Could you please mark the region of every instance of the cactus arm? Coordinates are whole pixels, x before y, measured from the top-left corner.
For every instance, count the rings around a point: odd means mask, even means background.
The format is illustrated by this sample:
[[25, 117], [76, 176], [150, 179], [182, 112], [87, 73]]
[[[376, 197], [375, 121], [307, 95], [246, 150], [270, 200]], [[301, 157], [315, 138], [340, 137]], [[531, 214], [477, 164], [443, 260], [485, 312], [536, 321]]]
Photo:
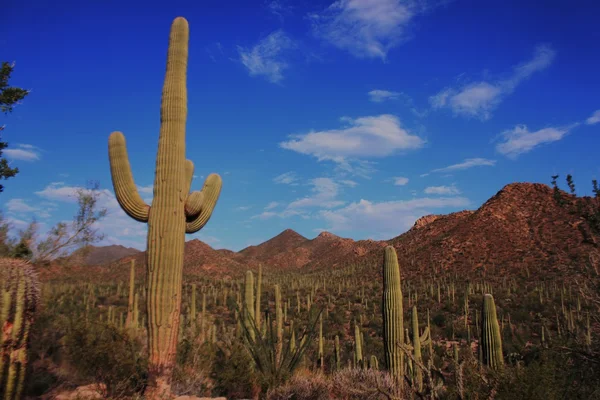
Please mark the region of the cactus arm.
[[135, 185], [130, 166], [127, 153], [125, 137], [122, 133], [117, 131], [112, 133], [109, 138], [109, 156], [112, 180], [116, 198], [123, 210], [132, 218], [140, 222], [147, 222], [150, 208], [141, 198]]
[[[211, 216], [221, 191], [222, 183], [221, 177], [217, 174], [210, 174], [205, 181], [203, 188], [201, 192], [203, 197], [201, 210], [196, 217], [186, 223], [186, 233], [194, 233], [198, 231], [207, 223]], [[191, 195], [187, 198], [190, 199]], [[187, 207], [187, 200], [186, 205]]]
[[188, 184], [184, 192], [187, 196], [184, 209], [185, 214], [187, 219], [191, 218], [196, 217], [201, 211], [203, 200], [203, 195], [201, 191], [195, 191], [189, 194], [193, 178], [194, 170], [194, 163], [190, 160], [186, 160], [185, 165], [186, 177], [186, 181]]
[[187, 218], [192, 218], [196, 217], [201, 213], [203, 205], [204, 199], [204, 195], [202, 191], [195, 191], [190, 193], [187, 198], [185, 204], [185, 213]]

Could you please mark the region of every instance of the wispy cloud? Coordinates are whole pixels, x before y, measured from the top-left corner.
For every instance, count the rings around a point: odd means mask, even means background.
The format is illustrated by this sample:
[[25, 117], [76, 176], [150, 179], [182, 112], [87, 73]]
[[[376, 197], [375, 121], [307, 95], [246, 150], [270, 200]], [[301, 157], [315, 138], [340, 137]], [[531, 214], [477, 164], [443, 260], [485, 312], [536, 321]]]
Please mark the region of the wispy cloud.
[[280, 205], [279, 204], [279, 203], [275, 201], [273, 201], [266, 205], [264, 209], [264, 210], [268, 210], [267, 211], [275, 208]]
[[284, 17], [290, 14], [292, 9], [291, 5], [285, 4], [288, 3], [284, 0], [267, 0], [265, 3], [265, 7], [270, 13], [274, 15], [278, 18], [283, 21]]
[[382, 102], [388, 100], [393, 100], [398, 99], [401, 94], [402, 96], [402, 92], [398, 92], [383, 90], [372, 90], [368, 92], [369, 100], [373, 102]]
[[424, 140], [401, 127], [399, 119], [392, 115], [385, 114], [377, 116], [363, 117], [354, 119], [346, 117], [341, 119], [348, 124], [340, 129], [315, 131], [302, 135], [290, 135], [294, 139], [279, 143], [279, 147], [315, 157], [320, 161], [329, 160], [349, 168], [350, 160], [371, 157], [386, 157], [403, 150], [411, 150], [420, 148], [425, 144]]
[[39, 160], [41, 151], [38, 147], [28, 144], [17, 144], [15, 148], [8, 148], [3, 150], [3, 153], [10, 159], [16, 160], [27, 161], [31, 162]]
[[283, 78], [283, 71], [290, 66], [285, 59], [285, 55], [288, 50], [295, 48], [295, 44], [290, 37], [281, 30], [277, 30], [258, 42], [253, 48], [245, 48], [238, 45], [238, 52], [242, 63], [248, 69], [250, 76], [262, 76], [273, 83], [279, 83]]
[[402, 186], [406, 185], [409, 181], [409, 179], [405, 177], [394, 177], [393, 179], [394, 185], [398, 186]]
[[445, 195], [453, 195], [460, 194], [460, 191], [453, 185], [451, 186], [431, 186], [424, 189], [424, 193], [428, 194]]
[[[482, 158], [469, 158], [460, 163], [454, 164], [446, 167], [434, 169], [430, 172], [447, 172], [463, 170], [468, 169], [475, 167], [482, 166], [495, 166], [497, 160], [493, 160]], [[425, 176], [429, 174], [424, 174], [421, 176]]]
[[448, 208], [465, 207], [470, 204], [468, 199], [463, 197], [450, 197], [426, 198], [414, 198], [410, 200], [379, 202], [374, 202], [362, 199], [358, 202], [351, 203], [345, 207], [334, 210], [322, 210], [319, 215], [329, 223], [328, 230], [333, 232], [358, 231], [371, 233], [373, 239], [388, 239], [402, 233], [411, 227], [417, 219], [424, 215], [431, 214], [431, 210]]
[[459, 88], [446, 88], [430, 98], [430, 103], [434, 109], [447, 108], [451, 109], [455, 115], [478, 118], [485, 121], [490, 118], [493, 111], [507, 95], [513, 92], [520, 83], [536, 72], [546, 69], [554, 60], [556, 53], [549, 45], [540, 45], [535, 50], [533, 57], [529, 60], [514, 67], [510, 76], [506, 79], [490, 82], [483, 81], [471, 83]]
[[356, 182], [349, 180], [334, 181], [332, 178], [322, 177], [310, 180], [309, 185], [312, 186], [310, 194], [293, 201], [286, 206], [282, 211], [276, 212], [272, 210], [280, 205], [278, 202], [272, 202], [267, 205], [262, 213], [251, 217], [251, 219], [269, 219], [274, 217], [285, 218], [296, 216], [306, 218], [310, 217], [307, 210], [316, 208], [319, 209], [330, 209], [344, 205], [345, 201], [339, 200], [338, 197], [341, 191], [341, 186], [356, 187]]
[[299, 179], [297, 175], [294, 171], [290, 171], [277, 176], [273, 179], [273, 183], [279, 184], [298, 185], [297, 181]]
[[308, 17], [312, 23], [312, 30], [316, 36], [333, 45], [348, 52], [357, 58], [378, 58], [385, 60], [388, 52], [408, 38], [407, 29], [414, 17], [426, 10], [425, 2], [408, 0], [338, 0], [333, 3], [321, 13], [311, 14]]
[[240, 206], [235, 208], [235, 211], [246, 211], [252, 208], [252, 206]]
[[574, 124], [566, 127], [553, 127], [545, 128], [532, 132], [528, 130], [527, 126], [523, 125], [518, 125], [514, 128], [503, 132], [501, 135], [503, 142], [496, 145], [496, 150], [500, 153], [510, 158], [514, 159], [520, 155], [528, 152], [541, 145], [561, 140], [565, 136], [569, 133], [571, 129], [579, 124]]
[[586, 124], [590, 125], [594, 125], [595, 124], [600, 123], [600, 110], [596, 110], [586, 121]]

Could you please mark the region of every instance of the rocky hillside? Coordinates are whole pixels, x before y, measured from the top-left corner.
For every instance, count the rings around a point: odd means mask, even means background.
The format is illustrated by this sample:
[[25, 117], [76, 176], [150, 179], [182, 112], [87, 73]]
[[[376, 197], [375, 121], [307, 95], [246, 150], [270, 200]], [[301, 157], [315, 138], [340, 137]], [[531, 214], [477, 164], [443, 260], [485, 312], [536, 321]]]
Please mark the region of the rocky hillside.
[[[553, 197], [553, 190], [545, 184], [523, 183], [514, 183], [506, 186], [475, 211], [463, 211], [446, 215], [431, 215], [419, 219], [409, 231], [387, 241], [394, 246], [408, 271], [434, 273], [437, 268], [452, 269], [461, 272], [488, 267], [514, 272], [529, 268], [533, 270], [541, 269], [546, 273], [563, 273], [575, 265], [583, 265], [600, 259], [598, 248], [598, 235], [593, 232], [588, 221], [578, 210], [600, 206], [597, 199], [577, 198], [562, 192], [566, 204], [560, 207]], [[381, 252], [373, 252], [360, 257], [348, 257], [344, 260], [340, 260], [340, 264], [364, 263], [378, 265], [381, 261]]]

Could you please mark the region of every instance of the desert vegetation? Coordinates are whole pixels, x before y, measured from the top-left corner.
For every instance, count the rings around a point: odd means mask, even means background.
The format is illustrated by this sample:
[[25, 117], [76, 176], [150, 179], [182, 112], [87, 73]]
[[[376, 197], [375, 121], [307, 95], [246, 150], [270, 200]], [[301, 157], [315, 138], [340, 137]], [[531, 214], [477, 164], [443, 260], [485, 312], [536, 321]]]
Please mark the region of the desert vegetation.
[[[416, 264], [409, 252], [399, 252], [391, 243], [369, 253], [377, 256], [331, 268], [277, 270], [261, 264], [224, 276], [187, 274], [184, 268], [185, 234], [199, 231], [208, 221], [220, 195], [221, 177], [209, 175], [202, 190], [190, 192], [194, 164], [185, 158], [186, 76], [189, 27], [186, 19], [176, 18], [171, 29], [161, 112], [161, 125], [153, 201], [149, 206], [141, 199], [132, 177], [123, 134], [114, 131], [109, 137], [109, 153], [115, 196], [125, 212], [136, 221], [148, 223], [148, 246], [142, 266], [133, 257], [110, 266], [116, 274], [103, 278], [68, 265], [65, 257], [69, 249], [85, 246], [101, 238], [93, 224], [107, 215], [96, 207], [97, 185], [78, 194], [79, 208], [71, 226], [61, 223], [40, 243], [34, 242], [35, 222], [14, 241], [7, 236], [8, 225], [0, 226], [0, 354], [0, 398], [54, 398], [164, 399], [182, 396], [269, 399], [551, 399], [600, 398], [600, 273], [594, 256], [549, 268], [542, 264], [519, 269], [494, 261], [471, 263], [468, 270], [451, 263], [437, 267]], [[567, 176], [570, 195], [559, 189], [553, 176], [554, 202], [568, 213], [576, 216], [583, 246], [596, 247], [600, 206], [597, 182], [593, 182], [595, 198], [577, 198], [572, 176]], [[53, 274], [37, 275], [62, 260], [66, 266]], [[75, 389], [89, 387], [85, 394]]]

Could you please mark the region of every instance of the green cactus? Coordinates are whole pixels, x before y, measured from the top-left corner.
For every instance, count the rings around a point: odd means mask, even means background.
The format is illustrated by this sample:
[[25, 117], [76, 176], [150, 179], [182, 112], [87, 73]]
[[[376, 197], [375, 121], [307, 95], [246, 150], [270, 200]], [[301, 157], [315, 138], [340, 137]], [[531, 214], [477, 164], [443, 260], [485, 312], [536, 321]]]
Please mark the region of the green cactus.
[[340, 349], [339, 336], [337, 335], [336, 334], [334, 342], [334, 346], [335, 350], [334, 349], [335, 364], [336, 370], [340, 370], [341, 368], [341, 356]]
[[127, 313], [126, 326], [128, 328], [132, 327], [133, 318], [134, 312], [134, 308], [135, 274], [135, 259], [131, 259], [130, 272], [129, 294], [128, 301], [128, 309]]
[[[420, 336], [417, 310], [416, 306], [413, 306], [412, 311], [412, 325], [413, 351], [414, 357], [417, 362], [422, 362], [422, 357]], [[418, 388], [419, 392], [423, 390], [423, 378], [421, 368], [415, 365], [413, 378], [417, 388]]]
[[400, 269], [395, 249], [391, 246], [387, 246], [385, 250], [383, 268], [383, 302], [382, 306], [383, 322], [384, 355], [387, 368], [398, 383], [402, 385], [404, 373], [404, 354], [398, 346], [404, 342], [403, 301], [402, 297]]
[[485, 294], [483, 298], [480, 344], [480, 356], [483, 364], [488, 366], [492, 369], [497, 370], [503, 368], [504, 362], [502, 352], [502, 341], [500, 329], [497, 318], [496, 312], [496, 308], [493, 296], [490, 294]]
[[363, 367], [364, 365], [363, 357], [362, 348], [361, 332], [359, 326], [355, 323], [354, 328], [355, 326], [355, 332], [354, 336], [355, 342], [355, 353], [356, 363], [357, 367]]
[[0, 398], [7, 400], [18, 399], [22, 398], [23, 387], [27, 363], [27, 347], [30, 328], [33, 321], [40, 294], [38, 279], [35, 271], [29, 263], [22, 259], [0, 258]]
[[245, 276], [244, 289], [244, 294], [243, 311], [242, 309], [243, 317], [243, 322], [246, 327], [250, 333], [253, 340], [255, 339], [255, 331], [252, 327], [255, 325], [254, 304], [253, 282], [254, 280], [252, 271], [247, 271]]
[[281, 294], [280, 285], [274, 285], [275, 293], [275, 304], [276, 326], [276, 352], [275, 354], [276, 364], [279, 365], [283, 350], [283, 319], [281, 301]]
[[324, 350], [323, 329], [323, 323], [322, 314], [320, 314], [319, 321], [319, 334], [318, 349], [319, 365], [322, 371], [324, 368]]
[[185, 234], [198, 232], [209, 221], [221, 190], [221, 177], [214, 173], [207, 177], [202, 191], [189, 193], [194, 169], [193, 163], [185, 158], [185, 131], [187, 115], [187, 94], [186, 81], [188, 54], [189, 26], [186, 19], [179, 17], [172, 22], [169, 41], [166, 72], [161, 104], [161, 123], [154, 184], [154, 195], [151, 207], [142, 200], [135, 185], [128, 160], [125, 139], [121, 132], [113, 132], [109, 138], [109, 154], [112, 180], [116, 197], [123, 210], [135, 220], [148, 223], [147, 257], [148, 281], [147, 285], [148, 341], [149, 360], [147, 398], [151, 400], [166, 397], [170, 394], [173, 369], [175, 364], [178, 331], [181, 313], [182, 279]]
[[259, 268], [258, 271], [256, 288], [255, 313], [254, 313], [257, 326], [261, 326], [261, 305], [262, 283], [262, 265], [259, 264]]
[[379, 369], [377, 357], [375, 355], [371, 355], [370, 360], [370, 364], [369, 362], [370, 369], [378, 370]]

